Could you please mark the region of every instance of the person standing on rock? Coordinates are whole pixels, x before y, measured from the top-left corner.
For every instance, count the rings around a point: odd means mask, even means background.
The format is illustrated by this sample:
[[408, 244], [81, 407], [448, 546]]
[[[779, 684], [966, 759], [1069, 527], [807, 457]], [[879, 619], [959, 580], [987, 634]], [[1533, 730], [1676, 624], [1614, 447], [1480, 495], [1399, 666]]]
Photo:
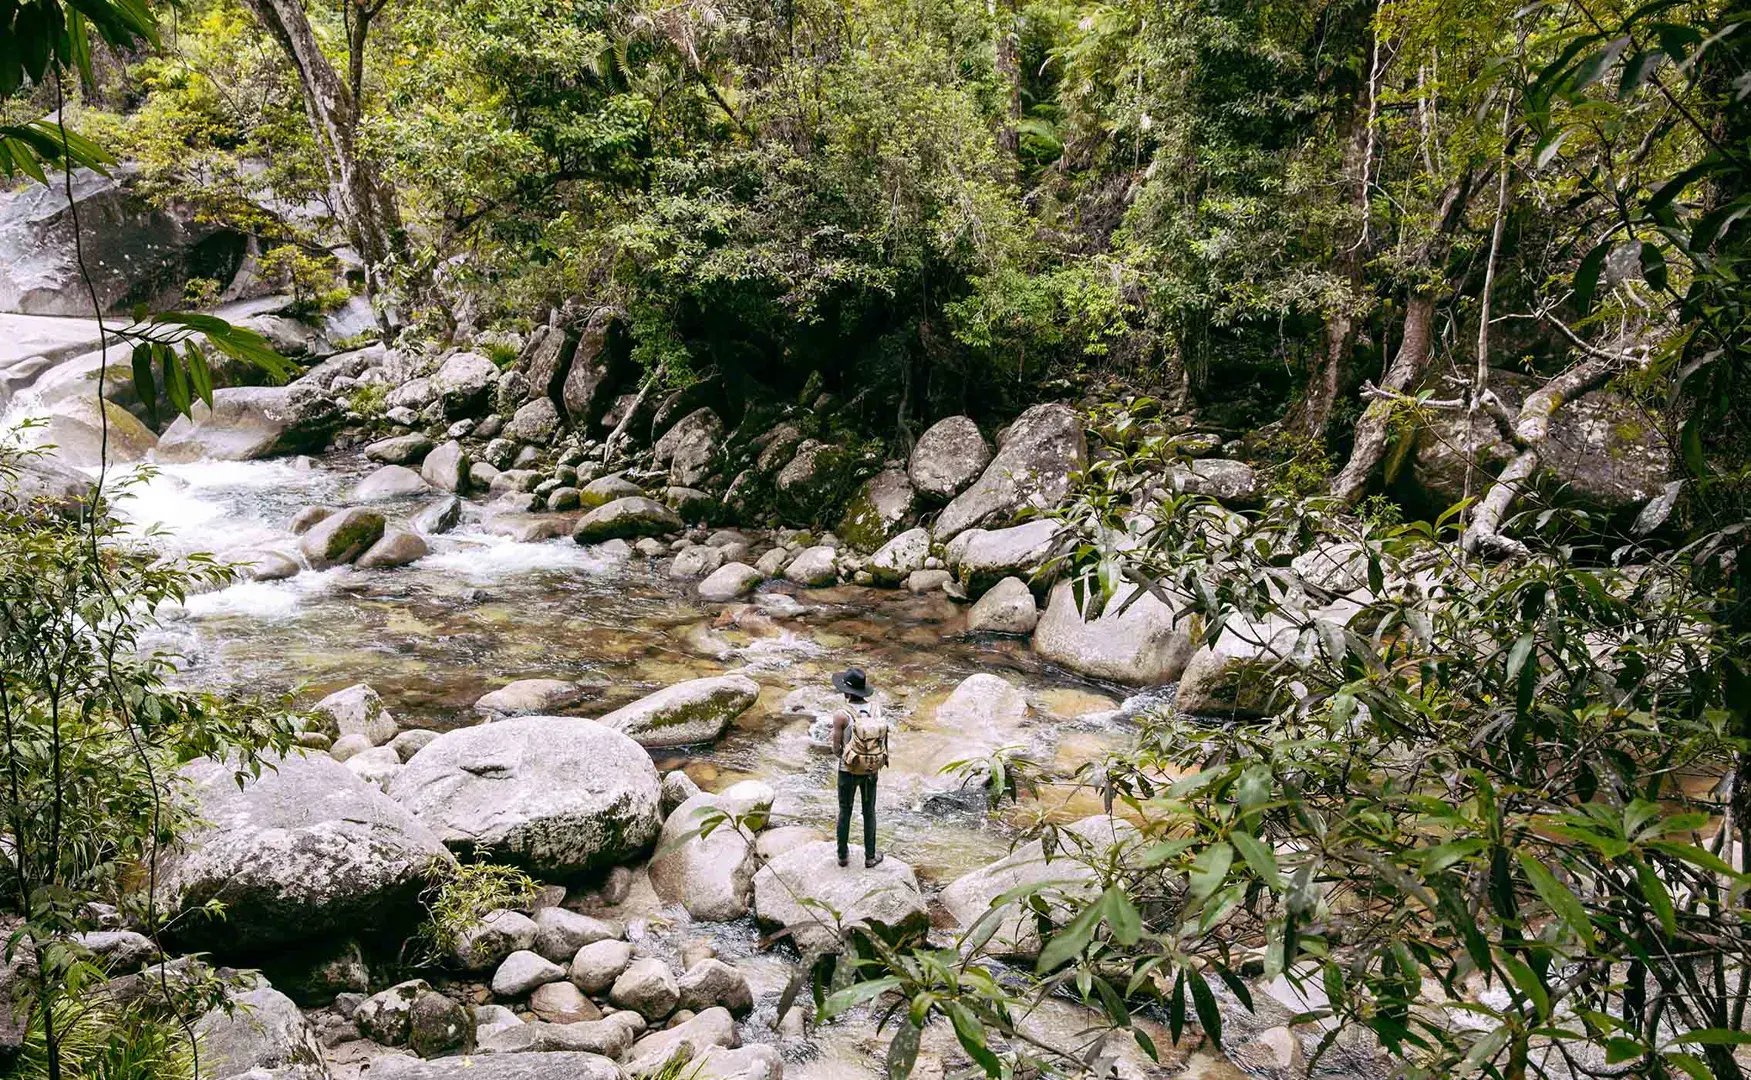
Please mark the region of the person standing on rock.
[[838, 865], [847, 866], [850, 822], [854, 798], [861, 798], [865, 867], [875, 867], [884, 857], [876, 849], [875, 807], [877, 775], [888, 762], [888, 727], [878, 706], [871, 699], [871, 689], [864, 671], [854, 667], [832, 675], [833, 686], [846, 697], [846, 703], [834, 712], [832, 719], [832, 743], [837, 762], [838, 799], [837, 840]]

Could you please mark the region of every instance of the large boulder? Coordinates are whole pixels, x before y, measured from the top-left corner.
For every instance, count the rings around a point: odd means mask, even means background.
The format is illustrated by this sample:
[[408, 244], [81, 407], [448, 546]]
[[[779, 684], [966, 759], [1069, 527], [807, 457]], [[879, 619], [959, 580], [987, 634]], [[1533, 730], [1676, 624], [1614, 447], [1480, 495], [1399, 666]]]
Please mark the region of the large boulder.
[[935, 537], [942, 542], [970, 528], [1006, 521], [1024, 506], [1050, 510], [1068, 494], [1071, 477], [1086, 465], [1087, 452], [1084, 420], [1072, 407], [1061, 404], [1041, 404], [1026, 410], [1010, 427], [1000, 448], [978, 480], [944, 508], [936, 523]]
[[697, 591], [702, 599], [720, 602], [730, 601], [746, 595], [758, 587], [764, 577], [759, 569], [740, 562], [731, 562], [720, 567], [705, 578], [697, 587]]
[[[1565, 403], [1555, 412], [1541, 455], [1541, 473], [1561, 488], [1564, 498], [1607, 512], [1629, 511], [1657, 495], [1673, 473], [1674, 457], [1657, 419], [1630, 398], [1610, 391], [1597, 390]], [[1435, 411], [1418, 433], [1412, 480], [1433, 509], [1442, 509], [1460, 500], [1467, 491], [1477, 497], [1516, 452], [1489, 416], [1478, 413], [1468, 434], [1466, 411]], [[1490, 385], [1511, 412], [1517, 412], [1526, 396], [1540, 384], [1515, 372], [1491, 371]], [[1476, 466], [1467, 488], [1467, 446], [1476, 447], [1471, 459]]]
[[1207, 496], [1228, 507], [1243, 508], [1257, 505], [1260, 499], [1261, 482], [1255, 469], [1243, 462], [1218, 458], [1205, 458], [1191, 461], [1175, 466], [1170, 473], [1170, 481], [1179, 491]]
[[560, 398], [566, 413], [574, 427], [582, 429], [603, 420], [613, 399], [616, 387], [615, 359], [619, 354], [613, 343], [614, 324], [611, 313], [603, 311], [592, 317], [583, 329], [572, 355], [569, 370], [563, 380]]
[[431, 988], [424, 980], [416, 979], [398, 984], [368, 998], [355, 1009], [353, 1018], [361, 1033], [373, 1041], [388, 1046], [409, 1048], [422, 1057], [436, 1056], [465, 1044], [472, 1024], [470, 1014], [463, 1006]]
[[452, 439], [436, 447], [428, 453], [422, 462], [420, 474], [429, 484], [441, 491], [456, 493], [465, 493], [471, 470], [471, 460], [459, 441]]
[[383, 745], [394, 739], [399, 729], [397, 723], [375, 690], [367, 684], [359, 683], [327, 695], [310, 708], [311, 728], [334, 741], [353, 735], [363, 736], [373, 747]]
[[1293, 659], [1300, 631], [1285, 620], [1237, 620], [1227, 625], [1212, 644], [1196, 649], [1185, 666], [1175, 698], [1175, 708], [1183, 714], [1238, 719], [1256, 719], [1269, 715], [1285, 704], [1285, 700], [1275, 696], [1278, 668], [1286, 661]]
[[[479, 1044], [478, 1050], [481, 1055], [512, 1055], [514, 1059], [569, 1057], [582, 1054], [602, 1055], [601, 1062], [624, 1054], [632, 1043], [632, 1033], [625, 1023], [610, 1019], [559, 1023], [538, 1020], [530, 1023], [507, 1026], [488, 1034]], [[562, 1080], [590, 1080], [594, 1073], [565, 1073]], [[474, 1060], [480, 1063], [507, 1060], [503, 1057], [479, 1057]], [[463, 1074], [463, 1080], [474, 1080], [474, 1073]], [[614, 1080], [619, 1080], [619, 1072], [616, 1068]]]
[[810, 438], [799, 445], [790, 460], [778, 473], [775, 479], [775, 485], [780, 492], [794, 495], [811, 488], [821, 480], [827, 471], [831, 449], [827, 444]]
[[921, 934], [928, 928], [928, 914], [912, 868], [890, 855], [874, 868], [864, 868], [858, 859], [845, 868], [838, 865], [836, 845], [829, 840], [798, 845], [776, 856], [754, 875], [754, 905], [758, 923], [767, 929], [785, 930], [798, 951], [833, 950], [840, 940], [840, 930], [826, 910], [836, 911], [845, 926], [872, 920]]
[[314, 569], [322, 569], [353, 562], [372, 547], [384, 535], [385, 517], [376, 511], [360, 507], [355, 507], [328, 516], [304, 533], [299, 540], [299, 550]]
[[701, 408], [683, 417], [653, 446], [653, 459], [659, 464], [669, 464], [670, 484], [693, 488], [710, 476], [725, 429], [717, 413], [709, 408]]
[[1011, 576], [1000, 580], [980, 597], [968, 612], [968, 629], [973, 632], [995, 633], [1017, 635], [1031, 634], [1037, 625], [1039, 615], [1035, 599], [1026, 582], [1020, 578]]
[[[174, 938], [187, 945], [244, 953], [335, 935], [402, 926], [417, 913], [417, 900], [433, 862], [453, 861], [435, 834], [396, 803], [328, 757], [293, 754], [239, 785], [235, 766], [205, 759], [183, 767], [196, 824], [159, 859], [158, 896], [162, 910], [176, 916]], [[197, 910], [214, 900], [225, 904], [223, 919], [203, 918]]]
[[390, 529], [357, 560], [354, 565], [362, 569], [386, 569], [406, 566], [423, 558], [430, 553], [429, 544], [418, 534], [404, 529]]
[[953, 499], [980, 476], [991, 460], [991, 449], [975, 423], [966, 416], [952, 416], [937, 422], [924, 433], [914, 447], [908, 467], [909, 479], [918, 493], [939, 503]]
[[678, 1002], [679, 993], [677, 980], [665, 962], [655, 957], [637, 958], [617, 977], [608, 994], [609, 1000], [616, 1008], [633, 1010], [654, 1024], [669, 1016]]
[[228, 387], [214, 390], [212, 408], [201, 402], [191, 405], [189, 416], [178, 416], [161, 434], [153, 456], [160, 462], [181, 463], [205, 459], [248, 460], [321, 451], [344, 417], [340, 409], [317, 388], [295, 385], [272, 387]]
[[592, 480], [579, 490], [580, 507], [585, 510], [592, 510], [622, 498], [643, 496], [643, 490], [620, 473], [614, 473]]
[[[626, 1057], [624, 1067], [629, 1077], [640, 1080], [658, 1072], [677, 1058], [684, 1063], [690, 1063], [704, 1056], [713, 1048], [734, 1048], [740, 1044], [733, 1018], [725, 1008], [711, 1008], [680, 1024], [646, 1035], [636, 1043]], [[681, 1075], [690, 1075], [684, 1068]]]
[[499, 370], [489, 358], [477, 352], [458, 352], [445, 359], [431, 378], [431, 384], [446, 416], [452, 418], [477, 415], [485, 410], [492, 390], [499, 379]]
[[66, 516], [77, 516], [89, 503], [93, 486], [91, 477], [59, 462], [40, 458], [27, 458], [13, 462], [11, 469], [0, 473], [0, 508], [12, 511], [33, 507], [45, 509]]
[[437, 443], [424, 433], [411, 433], [404, 435], [386, 438], [370, 444], [364, 449], [364, 456], [369, 460], [391, 465], [418, 465]]
[[540, 326], [533, 331], [516, 364], [516, 370], [521, 371], [529, 383], [532, 398], [545, 397], [556, 403], [561, 400], [562, 387], [568, 374], [577, 342], [560, 327]]
[[657, 501], [641, 496], [616, 498], [581, 517], [573, 529], [573, 539], [582, 544], [591, 544], [613, 539], [630, 539], [667, 534], [681, 529], [684, 525], [674, 511]]
[[628, 735], [642, 746], [656, 748], [682, 746], [710, 742], [721, 736], [732, 720], [750, 707], [759, 696], [759, 685], [744, 675], [726, 675], [685, 681], [665, 688], [601, 717], [599, 723]]
[[[154, 308], [179, 305], [185, 283], [198, 276], [229, 283], [245, 261], [246, 236], [197, 215], [193, 206], [180, 203], [160, 205], [132, 191], [132, 170], [122, 169], [107, 175], [80, 169], [72, 177], [73, 202], [77, 204], [80, 248], [89, 280], [105, 313], [124, 311], [138, 303]], [[59, 178], [49, 185], [30, 184], [0, 195], [0, 274], [0, 311], [85, 318], [92, 316], [90, 296], [73, 241], [74, 217]]]
[[392, 499], [428, 493], [431, 489], [420, 473], [411, 468], [397, 464], [385, 464], [361, 481], [353, 490], [352, 500], [362, 502]]
[[538, 1053], [517, 1053], [445, 1058], [428, 1061], [406, 1056], [385, 1056], [373, 1059], [370, 1070], [371, 1080], [623, 1080], [623, 1074], [613, 1060], [595, 1053], [550, 1051]]
[[262, 982], [252, 989], [231, 995], [228, 1008], [215, 1007], [196, 1020], [193, 1028], [201, 1049], [201, 1076], [213, 1080], [254, 1080], [265, 1075], [275, 1080], [329, 1080], [331, 1075], [312, 1027], [290, 998]]
[[1183, 671], [1192, 652], [1189, 618], [1176, 619], [1176, 610], [1146, 591], [1139, 593], [1137, 586], [1122, 586], [1096, 618], [1087, 619], [1069, 582], [1061, 582], [1053, 590], [1033, 635], [1032, 648], [1041, 657], [1084, 676], [1128, 685], [1151, 686], [1173, 682]]
[[[1049, 859], [1039, 839], [1020, 844], [1007, 856], [957, 878], [944, 889], [940, 899], [944, 909], [965, 929], [984, 919], [999, 899], [1022, 886], [1040, 886], [1042, 898], [1087, 899], [1097, 876], [1091, 865], [1102, 863], [1115, 846], [1125, 848], [1136, 843], [1139, 833], [1128, 821], [1098, 814], [1058, 830], [1059, 847]], [[1042, 943], [1035, 915], [1019, 899], [1006, 900], [989, 944], [993, 954], [1006, 959], [1030, 960], [1037, 956]]]
[[837, 549], [824, 545], [817, 545], [803, 550], [790, 560], [785, 570], [785, 578], [794, 583], [808, 587], [819, 587], [832, 585], [838, 580]]
[[134, 463], [145, 460], [158, 443], [158, 436], [118, 403], [103, 398], [100, 412], [99, 400], [94, 393], [61, 400], [40, 414], [41, 424], [24, 430], [21, 444], [33, 447], [54, 447], [44, 455], [64, 465], [80, 468], [92, 468], [104, 464]]
[[713, 829], [708, 836], [700, 835], [705, 818], [719, 812], [733, 816], [753, 815], [760, 818], [769, 813], [774, 796], [770, 787], [755, 781], [746, 781], [719, 795], [700, 793], [687, 798], [667, 819], [649, 867], [649, 876], [656, 894], [667, 902], [680, 902], [695, 920], [726, 922], [745, 916], [752, 900], [752, 877], [757, 865], [751, 839], [727, 823]]
[[971, 593], [979, 593], [1004, 577], [1031, 578], [1043, 568], [1054, 552], [1064, 529], [1060, 523], [1050, 520], [1040, 520], [1006, 528], [994, 529], [971, 529], [961, 533], [947, 544], [944, 553], [948, 567]]
[[561, 419], [557, 408], [549, 398], [542, 396], [533, 398], [518, 408], [503, 430], [504, 437], [539, 446], [547, 446], [560, 431]]
[[914, 572], [923, 569], [930, 553], [930, 534], [926, 528], [913, 528], [894, 537], [876, 551], [868, 561], [865, 568], [879, 584], [898, 585]]
[[542, 907], [535, 914], [536, 935], [532, 947], [537, 954], [558, 964], [570, 963], [582, 948], [601, 941], [617, 939], [623, 930], [614, 923], [560, 907]]
[[495, 969], [514, 953], [532, 949], [539, 934], [539, 928], [533, 919], [519, 912], [501, 908], [490, 911], [477, 922], [456, 934], [451, 951], [451, 959], [462, 971], [477, 972]]
[[446, 732], [417, 753], [390, 784], [390, 794], [454, 849], [521, 865], [538, 874], [565, 877], [606, 869], [646, 850], [661, 828], [659, 778], [647, 752], [626, 735], [591, 720], [538, 715]]
[[835, 533], [858, 551], [871, 552], [881, 547], [912, 520], [917, 508], [917, 495], [904, 469], [890, 468], [882, 471], [864, 483], [847, 508]]

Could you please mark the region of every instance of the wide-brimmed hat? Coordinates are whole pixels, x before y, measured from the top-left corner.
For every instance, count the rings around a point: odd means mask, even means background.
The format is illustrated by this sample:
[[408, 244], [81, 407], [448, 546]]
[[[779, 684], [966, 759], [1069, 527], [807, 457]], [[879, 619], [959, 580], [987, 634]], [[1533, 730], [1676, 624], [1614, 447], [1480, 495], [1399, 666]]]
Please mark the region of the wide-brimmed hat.
[[831, 682], [837, 690], [852, 697], [865, 698], [873, 691], [863, 670], [855, 666], [831, 675]]

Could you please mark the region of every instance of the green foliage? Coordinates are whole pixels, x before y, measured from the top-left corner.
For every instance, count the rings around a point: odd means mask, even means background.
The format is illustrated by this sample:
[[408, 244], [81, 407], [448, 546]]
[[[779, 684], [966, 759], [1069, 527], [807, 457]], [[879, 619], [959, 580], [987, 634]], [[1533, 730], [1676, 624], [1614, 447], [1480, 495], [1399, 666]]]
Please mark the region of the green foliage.
[[336, 309], [344, 304], [350, 296], [350, 291], [339, 280], [337, 260], [325, 253], [314, 254], [297, 245], [285, 244], [273, 248], [260, 256], [258, 268], [262, 278], [275, 282], [292, 296], [291, 310], [296, 314], [311, 315]]
[[427, 876], [429, 883], [421, 898], [429, 916], [414, 936], [415, 962], [423, 967], [445, 964], [454, 951], [461, 935], [477, 926], [488, 913], [500, 909], [519, 910], [528, 908], [540, 895], [540, 884], [524, 872], [512, 867], [486, 862], [458, 864], [434, 863]]
[[176, 1020], [137, 1009], [120, 1010], [98, 998], [84, 1003], [61, 997], [55, 1006], [56, 1020], [52, 1025], [60, 1053], [59, 1074], [50, 1073], [47, 1041], [42, 1024], [34, 1017], [28, 1028], [21, 1062], [15, 1075], [20, 1080], [48, 1080], [53, 1074], [73, 1080], [195, 1080], [195, 1050], [186, 1031]]

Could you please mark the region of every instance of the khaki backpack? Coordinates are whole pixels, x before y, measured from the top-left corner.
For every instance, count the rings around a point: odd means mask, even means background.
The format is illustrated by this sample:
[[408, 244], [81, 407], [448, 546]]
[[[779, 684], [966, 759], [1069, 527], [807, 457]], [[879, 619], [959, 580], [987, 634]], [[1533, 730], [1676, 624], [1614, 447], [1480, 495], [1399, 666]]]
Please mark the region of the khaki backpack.
[[852, 717], [845, 734], [841, 763], [845, 771], [855, 774], [866, 775], [877, 773], [888, 764], [888, 727], [882, 717], [879, 707], [874, 702], [859, 702], [850, 706]]

